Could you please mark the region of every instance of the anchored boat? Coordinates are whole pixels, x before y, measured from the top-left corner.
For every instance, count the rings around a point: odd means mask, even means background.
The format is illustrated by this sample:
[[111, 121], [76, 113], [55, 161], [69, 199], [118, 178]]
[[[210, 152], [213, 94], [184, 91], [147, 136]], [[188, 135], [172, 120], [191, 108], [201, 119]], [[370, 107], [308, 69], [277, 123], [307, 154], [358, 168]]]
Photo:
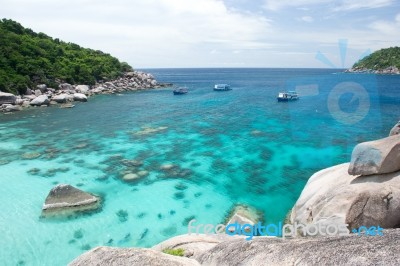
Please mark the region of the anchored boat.
[[187, 87], [180, 87], [173, 90], [173, 92], [174, 95], [180, 95], [187, 94], [188, 92], [188, 91]]
[[214, 87], [214, 91], [226, 91], [233, 90], [229, 87], [231, 86], [227, 84], [216, 84]]
[[287, 92], [280, 92], [278, 95], [277, 100], [280, 102], [294, 101], [299, 99], [297, 92], [293, 91], [289, 91]]

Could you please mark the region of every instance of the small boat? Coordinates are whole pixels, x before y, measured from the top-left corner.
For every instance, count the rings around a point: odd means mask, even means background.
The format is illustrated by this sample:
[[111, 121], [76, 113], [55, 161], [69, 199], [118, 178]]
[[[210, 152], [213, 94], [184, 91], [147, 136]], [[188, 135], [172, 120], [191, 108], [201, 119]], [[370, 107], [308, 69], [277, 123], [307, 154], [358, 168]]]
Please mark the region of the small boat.
[[294, 101], [299, 99], [297, 92], [293, 91], [290, 91], [286, 92], [281, 92], [279, 93], [277, 98], [278, 102], [281, 102]]
[[180, 87], [173, 90], [173, 92], [174, 95], [181, 95], [186, 94], [188, 93], [188, 89], [185, 87]]
[[216, 84], [214, 87], [214, 91], [226, 91], [233, 90], [229, 87], [231, 86], [227, 84]]

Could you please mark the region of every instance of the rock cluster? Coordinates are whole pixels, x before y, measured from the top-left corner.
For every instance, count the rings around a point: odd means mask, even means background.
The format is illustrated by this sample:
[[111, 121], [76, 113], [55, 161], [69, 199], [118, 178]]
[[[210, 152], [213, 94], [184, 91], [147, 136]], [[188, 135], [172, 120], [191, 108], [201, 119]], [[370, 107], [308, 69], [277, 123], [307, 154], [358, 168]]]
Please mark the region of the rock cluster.
[[300, 196], [292, 210], [290, 222], [306, 224], [322, 222], [348, 224], [349, 230], [363, 226], [380, 226], [384, 228], [396, 228], [400, 226], [400, 135], [394, 135], [382, 139], [358, 144], [353, 150], [351, 162], [331, 167], [315, 173], [308, 181]]
[[90, 96], [98, 94], [108, 94], [119, 93], [127, 91], [135, 91], [156, 88], [171, 86], [173, 84], [166, 84], [158, 83], [151, 74], [146, 73], [139, 71], [125, 73], [122, 77], [112, 81], [100, 82], [91, 87], [87, 85], [73, 85], [66, 83], [59, 84], [58, 89], [49, 88], [44, 84], [37, 85], [36, 89], [27, 89], [25, 95], [21, 95], [16, 96], [10, 93], [0, 92], [0, 112], [9, 112], [18, 111], [31, 106], [40, 106], [44, 107], [50, 105], [65, 104], [60, 107], [74, 107], [71, 103], [75, 101], [80, 102], [86, 102]]
[[351, 73], [361, 73], [380, 74], [400, 74], [400, 70], [395, 66], [391, 66], [384, 69], [375, 70], [371, 69], [363, 68], [358, 67], [349, 69], [344, 72]]

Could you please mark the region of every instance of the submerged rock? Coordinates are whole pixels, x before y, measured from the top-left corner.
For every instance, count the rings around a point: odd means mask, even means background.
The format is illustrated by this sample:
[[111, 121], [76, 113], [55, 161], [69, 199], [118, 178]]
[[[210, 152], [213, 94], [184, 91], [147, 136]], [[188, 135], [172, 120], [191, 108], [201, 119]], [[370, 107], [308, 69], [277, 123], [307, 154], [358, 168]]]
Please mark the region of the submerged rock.
[[201, 265], [195, 260], [183, 257], [169, 255], [151, 249], [141, 248], [125, 248], [103, 247], [97, 247], [81, 255], [70, 263], [69, 266], [116, 265], [140, 265], [169, 266], [196, 266]]
[[25, 153], [20, 156], [24, 159], [35, 159], [40, 157], [41, 155], [40, 153], [36, 152], [33, 152], [29, 153]]
[[226, 225], [237, 223], [241, 225], [248, 224], [253, 225], [257, 223], [262, 221], [263, 219], [262, 213], [258, 211], [254, 208], [250, 206], [239, 204], [238, 204], [230, 211], [230, 215], [227, 216], [226, 221]]
[[42, 209], [42, 212], [45, 216], [52, 215], [66, 214], [71, 213], [98, 209], [100, 206], [100, 198], [96, 196], [78, 189], [70, 185], [66, 184], [59, 184], [50, 191], [46, 199]]
[[124, 174], [123, 179], [124, 181], [128, 181], [128, 182], [137, 180], [141, 177], [138, 174], [130, 173], [125, 175]]
[[368, 175], [377, 174], [392, 173], [400, 170], [400, 135], [394, 135], [382, 139], [361, 143], [356, 146], [353, 151], [351, 161], [349, 168], [348, 173], [352, 175]]

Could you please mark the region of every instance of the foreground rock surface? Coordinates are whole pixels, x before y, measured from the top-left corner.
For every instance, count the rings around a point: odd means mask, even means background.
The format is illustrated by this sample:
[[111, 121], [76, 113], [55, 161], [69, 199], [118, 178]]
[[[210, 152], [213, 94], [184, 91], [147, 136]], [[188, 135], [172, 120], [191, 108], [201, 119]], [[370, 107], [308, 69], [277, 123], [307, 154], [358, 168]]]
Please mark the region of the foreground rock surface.
[[[211, 248], [195, 254], [192, 259], [168, 255], [161, 252], [161, 247], [156, 250], [133, 248], [123, 248], [97, 247], [81, 255], [71, 262], [69, 266], [116, 265], [130, 265], [134, 266], [139, 265], [220, 265], [224, 266], [239, 265], [400, 265], [400, 248], [399, 244], [400, 234], [400, 229], [383, 230], [383, 236], [360, 236], [356, 235], [328, 237], [316, 237], [287, 239], [263, 237], [255, 237], [252, 241], [236, 238], [228, 238]], [[175, 241], [183, 244], [183, 238], [171, 238], [171, 243]], [[202, 236], [198, 236], [199, 243], [204, 240]], [[189, 241], [195, 243], [196, 236]]]
[[202, 265], [217, 265], [221, 266], [242, 265], [400, 265], [400, 248], [399, 244], [400, 234], [400, 229], [393, 230], [384, 230], [384, 235], [378, 237], [353, 235], [349, 236], [335, 237], [324, 237], [306, 238], [288, 239], [257, 237], [251, 241], [239, 240], [226, 241], [219, 244], [210, 250], [200, 255], [195, 257]]
[[194, 266], [201, 265], [195, 260], [183, 257], [179, 257], [166, 254], [149, 249], [131, 248], [97, 247], [83, 254], [71, 262], [68, 266], [89, 266], [93, 265], [99, 266], [104, 265], [111, 266], [134, 265], [175, 266]]
[[394, 135], [382, 139], [361, 143], [356, 146], [353, 151], [352, 156], [351, 162], [349, 168], [349, 174], [354, 175], [366, 175], [390, 173], [395, 172], [400, 170], [400, 135]]
[[398, 135], [400, 134], [400, 120], [391, 130], [389, 134], [389, 136]]
[[349, 224], [350, 229], [357, 228], [361, 226], [375, 226], [379, 225], [384, 228], [396, 228], [400, 226], [400, 171], [388, 174], [364, 176], [352, 176], [348, 174], [349, 163], [339, 165], [325, 169], [314, 174], [309, 180], [292, 210], [291, 217], [291, 222], [306, 224], [327, 221], [325, 222], [334, 223]]
[[100, 199], [97, 197], [91, 194], [78, 189], [70, 185], [64, 184], [60, 184], [53, 188], [49, 193], [47, 197], [43, 206], [42, 211], [44, 215], [53, 215], [71, 213], [83, 211], [96, 209], [100, 207]]
[[[184, 257], [192, 257], [203, 253], [209, 250], [214, 247], [221, 242], [230, 240], [235, 239], [232, 237], [225, 234], [215, 234], [209, 235], [192, 233], [194, 234], [190, 234], [181, 235], [168, 239], [151, 248], [155, 250], [161, 252], [165, 249], [184, 249]], [[236, 239], [241, 237], [235, 236]]]

